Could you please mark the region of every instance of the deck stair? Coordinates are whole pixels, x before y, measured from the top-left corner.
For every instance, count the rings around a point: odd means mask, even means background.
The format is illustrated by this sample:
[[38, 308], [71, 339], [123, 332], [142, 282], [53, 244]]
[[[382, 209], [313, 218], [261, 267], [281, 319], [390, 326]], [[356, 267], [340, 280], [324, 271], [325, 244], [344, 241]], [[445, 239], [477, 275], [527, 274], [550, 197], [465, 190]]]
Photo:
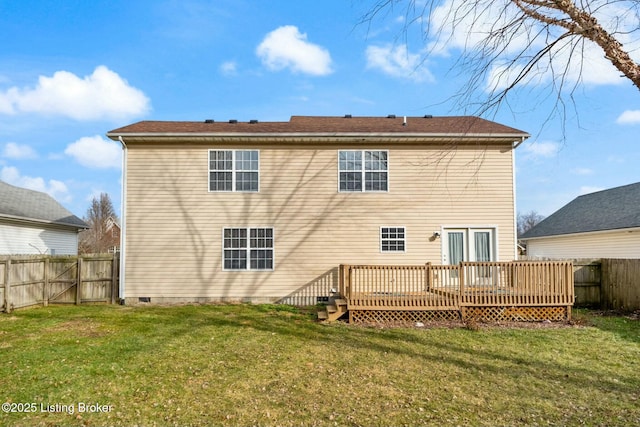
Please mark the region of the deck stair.
[[339, 298], [335, 298], [333, 302], [327, 305], [325, 309], [318, 312], [318, 320], [325, 322], [332, 322], [337, 320], [341, 317], [348, 312], [347, 303], [346, 299]]

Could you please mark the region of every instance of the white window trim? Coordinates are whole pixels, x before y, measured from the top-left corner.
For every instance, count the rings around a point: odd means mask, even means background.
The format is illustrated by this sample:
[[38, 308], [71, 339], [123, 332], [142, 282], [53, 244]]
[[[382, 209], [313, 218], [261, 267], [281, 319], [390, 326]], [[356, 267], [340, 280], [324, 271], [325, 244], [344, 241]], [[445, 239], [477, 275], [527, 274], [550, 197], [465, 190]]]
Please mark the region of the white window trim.
[[[223, 226], [221, 232], [221, 249], [222, 271], [229, 272], [262, 272], [275, 271], [276, 252], [275, 250], [276, 234], [275, 227], [271, 226], [255, 226], [247, 227], [227, 226]], [[245, 229], [247, 233], [248, 248], [243, 249], [247, 251], [247, 265], [246, 269], [231, 269], [225, 268], [224, 239], [224, 231], [227, 229]], [[250, 229], [272, 229], [272, 235], [273, 247], [271, 248], [272, 254], [272, 268], [268, 269], [250, 269], [250, 253], [251, 249], [249, 241], [250, 241]]]
[[440, 234], [441, 246], [441, 262], [444, 266], [449, 264], [447, 259], [448, 249], [448, 243], [446, 235], [447, 231], [465, 231], [465, 242], [467, 242], [465, 249], [465, 254], [464, 258], [468, 260], [470, 255], [469, 248], [469, 236], [471, 231], [488, 231], [492, 232], [492, 258], [490, 262], [494, 262], [500, 260], [499, 247], [499, 227], [494, 224], [480, 224], [476, 225], [462, 224], [464, 225], [456, 224], [446, 225], [441, 226]]
[[[259, 193], [261, 188], [261, 164], [260, 160], [261, 156], [260, 150], [256, 149], [209, 149], [207, 152], [207, 189], [209, 193]], [[240, 190], [236, 190], [236, 172], [239, 172], [236, 168], [236, 152], [252, 152], [254, 151], [258, 153], [258, 167], [257, 171], [258, 175], [258, 188], [256, 191]], [[211, 156], [210, 152], [219, 152], [232, 151], [232, 190], [211, 190], [210, 179], [211, 173], [212, 171], [210, 162]]]
[[[407, 229], [404, 225], [393, 226], [389, 226], [385, 225], [379, 227], [379, 245], [380, 253], [385, 254], [398, 254], [407, 252]], [[392, 251], [390, 250], [384, 251], [382, 246], [383, 241], [382, 232], [383, 228], [402, 228], [404, 232], [404, 238], [402, 239], [404, 242], [404, 250], [401, 251], [397, 250]], [[389, 240], [401, 240], [399, 239], [386, 239]]]
[[[391, 172], [390, 171], [390, 158], [388, 149], [365, 149], [361, 150], [347, 149], [339, 149], [337, 152], [337, 188], [339, 193], [350, 193], [354, 194], [371, 193], [388, 193], [391, 186], [390, 181]], [[356, 152], [358, 151], [362, 152], [362, 168], [361, 172], [362, 180], [362, 189], [359, 191], [349, 191], [340, 189], [340, 174], [342, 171], [340, 168], [340, 152]], [[365, 190], [366, 183], [365, 182], [366, 171], [365, 164], [365, 152], [374, 152], [372, 151], [387, 152], [387, 167], [386, 171], [387, 175], [387, 190]], [[344, 171], [347, 172], [356, 172], [354, 171]]]

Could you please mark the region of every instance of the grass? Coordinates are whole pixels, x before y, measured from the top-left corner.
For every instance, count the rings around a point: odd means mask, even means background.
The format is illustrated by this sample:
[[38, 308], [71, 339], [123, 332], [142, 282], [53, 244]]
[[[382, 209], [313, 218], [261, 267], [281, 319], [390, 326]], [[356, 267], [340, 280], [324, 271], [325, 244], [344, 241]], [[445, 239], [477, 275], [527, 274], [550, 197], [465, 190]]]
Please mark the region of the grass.
[[[216, 305], [164, 307], [76, 306], [37, 308], [0, 315], [0, 402], [12, 403], [10, 410], [25, 410], [17, 404], [32, 404], [33, 412], [0, 412], [0, 425], [88, 425], [136, 425], [147, 426], [192, 425], [365, 426], [436, 425], [490, 426], [505, 425], [627, 426], [640, 424], [640, 321], [622, 317], [597, 316], [589, 312], [578, 312], [581, 327], [525, 329], [508, 328], [450, 329], [372, 328], [317, 324], [311, 314], [283, 306]], [[107, 412], [79, 412], [83, 404], [93, 411], [101, 408]]]

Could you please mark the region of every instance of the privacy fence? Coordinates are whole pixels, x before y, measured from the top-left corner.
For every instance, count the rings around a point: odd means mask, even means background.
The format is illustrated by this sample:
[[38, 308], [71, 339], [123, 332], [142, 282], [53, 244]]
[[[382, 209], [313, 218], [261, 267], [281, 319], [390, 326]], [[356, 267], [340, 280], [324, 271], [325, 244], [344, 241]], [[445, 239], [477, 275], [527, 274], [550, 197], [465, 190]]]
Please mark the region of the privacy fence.
[[640, 310], [640, 259], [577, 259], [573, 261], [576, 301], [576, 306], [583, 306], [596, 307], [604, 309], [631, 311]]
[[0, 257], [0, 300], [2, 311], [10, 312], [14, 309], [36, 305], [60, 304], [107, 303], [116, 303], [119, 298], [118, 293], [119, 259], [117, 255], [104, 255], [75, 257], [31, 256]]

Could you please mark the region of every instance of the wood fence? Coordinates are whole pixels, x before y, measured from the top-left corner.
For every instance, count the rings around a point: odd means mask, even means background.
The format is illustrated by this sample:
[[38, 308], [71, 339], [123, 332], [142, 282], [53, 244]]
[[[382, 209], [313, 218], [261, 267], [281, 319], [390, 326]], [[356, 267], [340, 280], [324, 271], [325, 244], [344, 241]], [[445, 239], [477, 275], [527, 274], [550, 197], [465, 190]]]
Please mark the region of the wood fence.
[[98, 256], [70, 257], [35, 256], [0, 257], [0, 297], [1, 311], [10, 312], [14, 309], [35, 305], [62, 304], [78, 304], [94, 302], [116, 303], [118, 299], [118, 293], [119, 259], [117, 255], [102, 255]]
[[640, 310], [640, 259], [576, 259], [572, 260], [574, 273], [575, 301], [576, 306], [590, 307], [613, 310], [633, 311]]
[[531, 306], [571, 306], [574, 301], [573, 271], [571, 262], [544, 261], [540, 262], [515, 261], [513, 262], [464, 262], [458, 265], [379, 266], [375, 265], [341, 265], [340, 270], [340, 293], [347, 300], [349, 310], [455, 310], [461, 307], [514, 306], [524, 307]]

